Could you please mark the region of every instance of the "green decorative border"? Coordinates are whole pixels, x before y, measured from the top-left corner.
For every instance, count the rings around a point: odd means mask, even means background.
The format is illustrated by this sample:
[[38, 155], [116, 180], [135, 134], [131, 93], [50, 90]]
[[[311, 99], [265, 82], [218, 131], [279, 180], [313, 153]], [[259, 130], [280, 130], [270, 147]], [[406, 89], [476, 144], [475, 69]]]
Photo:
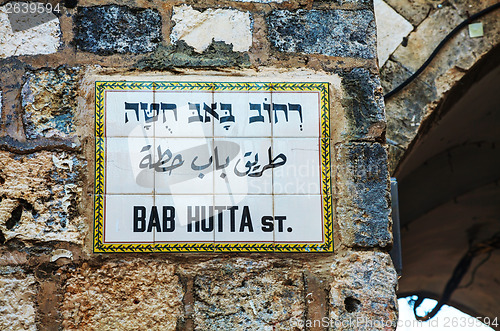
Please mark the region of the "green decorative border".
[[[100, 81], [95, 83], [95, 163], [94, 186], [94, 238], [93, 242], [94, 252], [99, 253], [166, 252], [285, 252], [333, 252], [333, 209], [332, 200], [331, 165], [329, 91], [329, 83], [321, 83], [291, 82], [281, 83], [259, 82], [224, 82], [220, 83], [208, 82], [158, 82]], [[104, 92], [110, 90], [180, 91], [281, 91], [285, 92], [308, 91], [320, 93], [321, 116], [321, 137], [320, 141], [321, 155], [321, 175], [323, 206], [324, 241], [320, 244], [294, 243], [235, 243], [162, 243], [140, 244], [103, 244], [104, 206], [105, 150], [104, 111]]]

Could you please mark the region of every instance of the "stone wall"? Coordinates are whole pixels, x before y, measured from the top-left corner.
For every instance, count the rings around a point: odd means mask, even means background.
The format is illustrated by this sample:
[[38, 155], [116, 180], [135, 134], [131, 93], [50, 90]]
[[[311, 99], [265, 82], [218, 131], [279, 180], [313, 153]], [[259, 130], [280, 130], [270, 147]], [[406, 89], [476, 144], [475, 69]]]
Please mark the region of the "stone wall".
[[[422, 129], [426, 127], [425, 120], [432, 117], [439, 117], [438, 110], [452, 88], [459, 84], [460, 80], [475, 63], [500, 43], [500, 11], [498, 9], [470, 23], [482, 23], [483, 36], [470, 34], [468, 25], [459, 31], [445, 46], [422, 74], [403, 90], [386, 101], [387, 117], [387, 137], [391, 142], [389, 150], [390, 169], [393, 173], [408, 147]], [[395, 43], [393, 47], [387, 50], [387, 61], [380, 64], [381, 79], [384, 93], [388, 93], [417, 71], [447, 34], [467, 18], [498, 2], [494, 0], [472, 1], [386, 0], [396, 18], [385, 19], [381, 16], [377, 26], [392, 25], [398, 20], [402, 22], [401, 26], [408, 26], [409, 30], [400, 29], [403, 33], [390, 37]]]
[[[0, 144], [0, 281], [4, 290], [0, 296], [0, 329], [35, 330], [325, 330], [393, 330], [397, 318], [396, 275], [387, 252], [392, 244], [384, 106], [377, 64], [374, 10], [371, 1], [251, 0], [219, 1], [122, 1], [82, 0], [61, 2], [60, 11], [37, 25], [14, 30], [4, 0], [0, 9], [0, 93], [1, 111]], [[209, 75], [239, 79], [258, 77], [263, 73], [271, 78], [275, 74], [307, 79], [322, 77], [330, 83], [334, 207], [335, 253], [293, 254], [230, 253], [222, 254], [96, 254], [92, 252], [94, 137], [94, 82], [100, 77], [136, 77], [175, 80]]]

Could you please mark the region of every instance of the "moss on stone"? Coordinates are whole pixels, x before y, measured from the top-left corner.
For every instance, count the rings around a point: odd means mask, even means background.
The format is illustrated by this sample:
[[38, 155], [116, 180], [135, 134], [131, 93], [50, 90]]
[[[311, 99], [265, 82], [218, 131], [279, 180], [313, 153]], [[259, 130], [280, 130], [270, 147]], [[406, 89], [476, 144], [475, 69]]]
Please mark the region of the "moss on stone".
[[194, 51], [194, 48], [188, 45], [183, 41], [179, 41], [176, 45], [160, 46], [155, 52], [136, 63], [135, 67], [139, 69], [161, 70], [168, 69], [175, 67], [250, 67], [250, 62], [249, 55], [245, 53], [233, 51], [233, 46], [220, 41], [213, 41], [209, 47], [201, 54]]

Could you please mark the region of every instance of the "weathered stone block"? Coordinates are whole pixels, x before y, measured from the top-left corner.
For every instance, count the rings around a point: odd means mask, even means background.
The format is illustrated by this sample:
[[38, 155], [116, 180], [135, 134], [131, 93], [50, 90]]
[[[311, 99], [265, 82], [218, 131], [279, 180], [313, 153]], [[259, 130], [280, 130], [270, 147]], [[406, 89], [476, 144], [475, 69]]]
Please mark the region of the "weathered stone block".
[[426, 17], [429, 13], [439, 2], [434, 1], [430, 0], [386, 0], [387, 3], [392, 7], [399, 13], [411, 22], [414, 26], [418, 26]]
[[315, 2], [334, 3], [341, 6], [352, 4], [357, 5], [363, 5], [361, 6], [370, 5], [371, 7], [373, 0], [314, 0]]
[[397, 298], [396, 294], [397, 276], [392, 264], [389, 254], [378, 252], [358, 252], [348, 251], [336, 257], [331, 269], [333, 278], [330, 294], [330, 302], [331, 306], [330, 317], [332, 330], [354, 330], [358, 331], [387, 330], [394, 330], [396, 326], [398, 317], [397, 310]]
[[375, 16], [371, 10], [359, 10], [355, 11], [343, 10], [299, 10], [295, 12], [284, 10], [273, 10], [267, 18], [269, 29], [269, 38], [274, 47], [283, 52], [296, 52], [310, 54], [321, 54], [340, 57], [355, 57], [369, 59], [375, 58], [376, 46]]
[[183, 315], [182, 304], [183, 290], [178, 278], [175, 274], [174, 266], [163, 261], [141, 261], [106, 263], [98, 267], [90, 267], [85, 264], [70, 274], [66, 284], [64, 297], [61, 309], [64, 330], [176, 330], [177, 320]]
[[[490, 51], [492, 46], [498, 44], [497, 40], [500, 33], [500, 21], [493, 13], [483, 17], [481, 21], [490, 31], [480, 38], [470, 38], [467, 29], [463, 29], [454, 36], [431, 62], [429, 66], [414, 80], [408, 86], [386, 101], [387, 127], [387, 138], [397, 143], [398, 147], [390, 149], [389, 161], [391, 171], [396, 168], [407, 146], [415, 139], [421, 122], [432, 114], [438, 104], [447, 97], [447, 92], [455, 86], [475, 62]], [[437, 3], [441, 8], [431, 11], [425, 9], [426, 17], [415, 31], [411, 33], [406, 47], [399, 47], [381, 70], [381, 78], [386, 92], [395, 87], [407, 78], [422, 65], [441, 40], [467, 16], [472, 8], [478, 10], [492, 4], [486, 1], [465, 2]], [[403, 6], [407, 6], [406, 1], [398, 1]], [[431, 2], [427, 1], [427, 5], [432, 6]]]
[[[28, 55], [50, 54], [57, 52], [61, 42], [61, 32], [59, 20], [53, 13], [49, 14], [50, 20], [35, 26], [30, 27], [22, 31], [13, 31], [9, 18], [4, 5], [0, 9], [0, 58], [4, 58], [13, 56]], [[16, 20], [26, 19], [26, 15], [15, 17]], [[19, 21], [19, 25], [29, 26], [30, 25]], [[33, 21], [35, 19], [30, 17]]]
[[302, 273], [298, 269], [273, 267], [272, 263], [264, 261], [258, 262], [250, 260], [239, 260], [235, 261], [220, 261], [216, 269], [197, 276], [194, 283], [195, 298], [197, 298], [194, 305], [194, 321], [196, 330], [272, 330], [276, 329], [291, 330], [294, 320], [303, 320], [305, 312], [304, 291], [304, 285]]
[[345, 94], [345, 98], [341, 101], [344, 108], [347, 121], [347, 131], [342, 133], [342, 137], [352, 140], [380, 140], [385, 132], [386, 125], [384, 109], [384, 103], [383, 94], [379, 78], [370, 74], [369, 70], [362, 68], [356, 68], [348, 72], [343, 74], [342, 85]]
[[54, 241], [66, 241], [81, 244], [83, 240], [82, 232], [83, 220], [78, 211], [78, 204], [81, 200], [82, 190], [82, 175], [83, 163], [75, 156], [45, 151], [38, 153], [23, 155], [18, 155], [2, 151], [0, 155], [0, 212], [0, 242], [3, 243], [12, 239], [43, 242]]
[[2, 290], [0, 297], [0, 329], [5, 330], [26, 330], [33, 331], [37, 330], [35, 322], [36, 309], [35, 308], [35, 294], [36, 296], [35, 280], [33, 276], [3, 275], [0, 278], [0, 287]]
[[290, 1], [288, 0], [235, 0], [233, 1], [240, 2], [247, 2], [264, 3], [281, 3]]
[[78, 49], [83, 51], [95, 53], [101, 55], [108, 55], [116, 53], [143, 53], [150, 52], [156, 49], [162, 38], [161, 30], [162, 22], [160, 14], [155, 9], [139, 9], [115, 5], [105, 5], [107, 6], [84, 7], [79, 7], [78, 12], [74, 18], [74, 42]]
[[197, 52], [200, 53], [206, 50], [213, 41], [222, 41], [228, 44], [233, 44], [233, 51], [243, 52], [248, 51], [252, 44], [251, 20], [249, 12], [244, 12], [233, 9], [208, 9], [202, 12], [195, 10], [190, 6], [183, 5], [173, 8], [172, 20], [175, 24], [170, 37], [173, 44], [182, 39]]
[[65, 137], [75, 132], [74, 121], [77, 106], [78, 84], [81, 77], [79, 68], [67, 68], [61, 67], [52, 71], [45, 69], [38, 71], [31, 71], [26, 74], [25, 83], [22, 90], [22, 103], [24, 110], [23, 118], [26, 137], [30, 139], [41, 137]]
[[390, 185], [387, 167], [387, 153], [383, 146], [377, 143], [352, 143], [348, 144], [341, 144], [336, 146], [336, 191], [338, 200], [336, 206], [336, 217], [339, 227], [339, 234], [341, 243], [349, 247], [389, 247], [392, 243], [392, 223], [390, 219]]

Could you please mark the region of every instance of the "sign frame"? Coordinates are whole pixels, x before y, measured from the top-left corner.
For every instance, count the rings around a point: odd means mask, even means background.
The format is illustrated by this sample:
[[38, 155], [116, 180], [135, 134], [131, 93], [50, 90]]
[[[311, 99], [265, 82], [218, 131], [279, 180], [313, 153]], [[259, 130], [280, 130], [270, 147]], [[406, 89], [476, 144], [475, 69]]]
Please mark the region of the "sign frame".
[[[93, 252], [98, 253], [145, 253], [168, 252], [172, 253], [191, 252], [213, 252], [217, 253], [226, 252], [296, 253], [307, 252], [333, 252], [333, 213], [331, 168], [330, 115], [329, 83], [321, 82], [208, 82], [154, 81], [96, 81], [95, 86], [95, 132], [94, 205]], [[105, 157], [105, 91], [118, 91], [244, 91], [297, 92], [302, 91], [319, 92], [320, 98], [320, 135], [319, 139], [320, 157], [320, 174], [322, 205], [323, 239], [322, 244], [314, 243], [224, 243], [219, 242], [205, 243], [114, 243], [110, 244], [104, 243], [105, 187], [106, 164]]]

